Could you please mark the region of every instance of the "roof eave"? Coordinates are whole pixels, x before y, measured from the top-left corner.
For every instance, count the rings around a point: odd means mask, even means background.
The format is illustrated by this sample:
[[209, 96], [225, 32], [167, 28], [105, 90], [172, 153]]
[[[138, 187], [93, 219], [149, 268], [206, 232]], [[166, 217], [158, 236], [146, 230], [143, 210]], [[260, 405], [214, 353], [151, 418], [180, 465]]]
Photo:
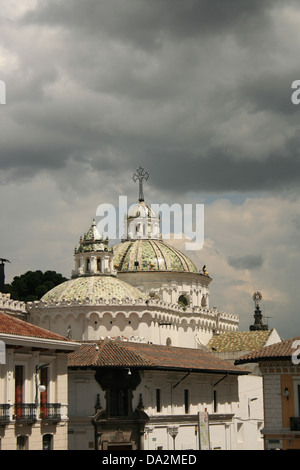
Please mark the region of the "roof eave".
[[267, 361], [288, 361], [292, 362], [291, 356], [267, 356], [263, 357], [255, 357], [247, 359], [238, 359], [234, 362], [236, 365], [250, 363], [257, 363]]
[[231, 375], [246, 375], [250, 374], [250, 371], [242, 370], [243, 369], [238, 370], [216, 369], [202, 369], [183, 367], [156, 366], [154, 365], [132, 365], [128, 364], [124, 365], [103, 365], [87, 364], [85, 365], [71, 365], [67, 367], [70, 369], [89, 369], [87, 368], [96, 369], [120, 369], [129, 368], [133, 370], [146, 370], [179, 372], [201, 373], [218, 375], [222, 374]]
[[0, 338], [5, 344], [10, 345], [25, 346], [34, 347], [38, 345], [40, 346], [42, 345], [48, 349], [67, 350], [71, 352], [80, 347], [80, 343], [72, 342], [68, 340], [61, 340], [49, 338], [42, 338], [38, 337], [13, 334], [0, 333]]

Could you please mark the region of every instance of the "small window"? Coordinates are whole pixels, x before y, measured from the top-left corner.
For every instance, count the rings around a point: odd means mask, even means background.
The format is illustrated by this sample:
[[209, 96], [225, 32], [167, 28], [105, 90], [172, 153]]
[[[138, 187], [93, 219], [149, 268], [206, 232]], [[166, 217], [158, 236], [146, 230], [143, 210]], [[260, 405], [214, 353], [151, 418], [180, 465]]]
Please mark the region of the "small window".
[[160, 389], [156, 389], [156, 411], [159, 412], [161, 411], [161, 391]]
[[180, 295], [178, 299], [178, 303], [180, 306], [185, 307], [189, 306], [189, 300], [187, 296], [185, 295]]
[[184, 391], [184, 402], [185, 414], [188, 414], [189, 412], [189, 391], [190, 390], [186, 389]]
[[128, 393], [127, 389], [113, 389], [115, 390], [110, 390], [110, 416], [127, 416], [128, 414]]
[[27, 450], [28, 446], [28, 437], [23, 435], [21, 435], [17, 437], [17, 450]]
[[215, 414], [217, 411], [217, 392], [215, 389], [213, 392], [213, 407]]
[[43, 450], [53, 450], [53, 436], [50, 434], [47, 434], [43, 435]]

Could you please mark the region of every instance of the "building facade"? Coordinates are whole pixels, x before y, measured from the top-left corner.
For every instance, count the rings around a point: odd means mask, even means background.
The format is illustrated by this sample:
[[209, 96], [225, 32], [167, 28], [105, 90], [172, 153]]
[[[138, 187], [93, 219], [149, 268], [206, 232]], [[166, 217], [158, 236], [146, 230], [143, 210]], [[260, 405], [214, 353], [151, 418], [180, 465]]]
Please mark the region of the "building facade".
[[237, 436], [238, 430], [234, 419], [239, 407], [238, 377], [247, 375], [248, 372], [227, 363], [200, 349], [191, 349], [107, 339], [102, 341], [82, 343], [80, 348], [69, 355], [69, 395], [70, 399], [69, 428], [69, 449], [126, 450], [178, 450], [199, 449], [199, 412], [207, 412], [209, 421], [209, 449], [238, 450]]
[[264, 443], [264, 448], [268, 450], [272, 449], [291, 450], [293, 449], [300, 450], [300, 377], [299, 354], [300, 337], [296, 337], [279, 343], [267, 346], [251, 353], [249, 353], [239, 358], [235, 363], [241, 365], [258, 363], [263, 377], [263, 387], [265, 420], [263, 429]]
[[9, 295], [1, 293], [1, 299], [6, 311], [9, 304], [10, 315], [0, 310], [0, 443], [1, 450], [40, 450], [44, 449], [63, 450], [68, 449], [68, 390], [67, 357], [78, 345], [58, 335], [26, 322], [23, 315], [25, 305], [10, 301]]

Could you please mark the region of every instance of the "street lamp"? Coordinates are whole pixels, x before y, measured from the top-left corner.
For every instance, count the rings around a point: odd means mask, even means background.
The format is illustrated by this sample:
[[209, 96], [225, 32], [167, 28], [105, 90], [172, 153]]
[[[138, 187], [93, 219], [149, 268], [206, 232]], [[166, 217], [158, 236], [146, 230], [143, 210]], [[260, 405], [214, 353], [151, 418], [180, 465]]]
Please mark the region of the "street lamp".
[[175, 450], [175, 440], [178, 433], [178, 427], [169, 427], [168, 430], [168, 432], [173, 439], [173, 450]]
[[36, 386], [36, 397], [35, 404], [37, 409], [39, 401], [38, 398], [38, 391], [43, 392], [47, 389], [46, 388], [45, 386], [38, 383], [38, 374], [39, 370], [40, 370], [49, 366], [51, 364], [44, 364], [40, 366], [36, 366], [36, 372], [35, 376]]

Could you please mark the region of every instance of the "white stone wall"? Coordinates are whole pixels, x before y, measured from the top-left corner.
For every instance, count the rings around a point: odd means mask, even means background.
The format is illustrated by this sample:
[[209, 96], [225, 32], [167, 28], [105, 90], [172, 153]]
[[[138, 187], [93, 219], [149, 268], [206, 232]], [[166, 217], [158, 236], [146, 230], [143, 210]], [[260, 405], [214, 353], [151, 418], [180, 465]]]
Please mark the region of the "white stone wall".
[[[199, 445], [197, 430], [198, 418], [198, 412], [206, 410], [215, 419], [211, 419], [210, 426], [211, 449], [231, 450], [245, 448], [238, 441], [236, 422], [236, 413], [241, 417], [239, 406], [238, 377], [228, 377], [217, 385], [217, 396], [218, 404], [216, 412], [214, 411], [213, 396], [213, 385], [223, 376], [206, 374], [191, 374], [178, 383], [186, 374], [182, 372], [173, 372], [143, 371], [141, 375], [141, 382], [133, 394], [133, 410], [138, 406], [141, 393], [143, 401], [144, 410], [150, 418], [150, 422], [146, 426], [146, 431], [144, 437], [144, 450], [153, 450], [161, 448], [165, 450], [172, 450], [174, 443], [168, 431], [171, 426], [177, 426], [178, 434], [175, 440], [175, 446], [176, 450], [198, 449]], [[94, 379], [94, 371], [72, 370], [69, 373], [69, 410], [70, 414], [69, 429], [69, 450], [80, 449], [87, 450], [93, 448], [93, 435], [94, 429], [91, 422], [98, 393], [103, 410], [106, 406], [105, 393]], [[252, 412], [251, 419], [246, 419], [250, 427], [244, 430], [246, 439], [250, 428], [256, 429], [256, 419]], [[156, 389], [161, 389], [161, 411], [156, 411]], [[184, 394], [185, 389], [189, 390], [189, 407], [188, 414], [185, 413]], [[253, 449], [260, 450], [260, 443], [255, 442], [255, 436], [253, 440]]]
[[198, 348], [200, 343], [205, 345], [211, 338], [216, 328], [220, 331], [236, 331], [238, 324], [238, 319], [235, 315], [219, 312], [214, 309], [188, 308], [184, 310], [177, 305], [172, 305], [162, 301], [150, 300], [147, 305], [143, 302], [134, 302], [130, 300], [122, 302], [95, 304], [89, 301], [67, 305], [44, 305], [41, 301], [30, 305], [30, 322], [66, 337], [70, 331], [71, 338], [78, 341], [83, 340], [98, 340], [108, 337], [113, 338], [121, 336], [130, 340], [139, 338], [140, 341], [163, 345], [167, 344], [182, 347]]

